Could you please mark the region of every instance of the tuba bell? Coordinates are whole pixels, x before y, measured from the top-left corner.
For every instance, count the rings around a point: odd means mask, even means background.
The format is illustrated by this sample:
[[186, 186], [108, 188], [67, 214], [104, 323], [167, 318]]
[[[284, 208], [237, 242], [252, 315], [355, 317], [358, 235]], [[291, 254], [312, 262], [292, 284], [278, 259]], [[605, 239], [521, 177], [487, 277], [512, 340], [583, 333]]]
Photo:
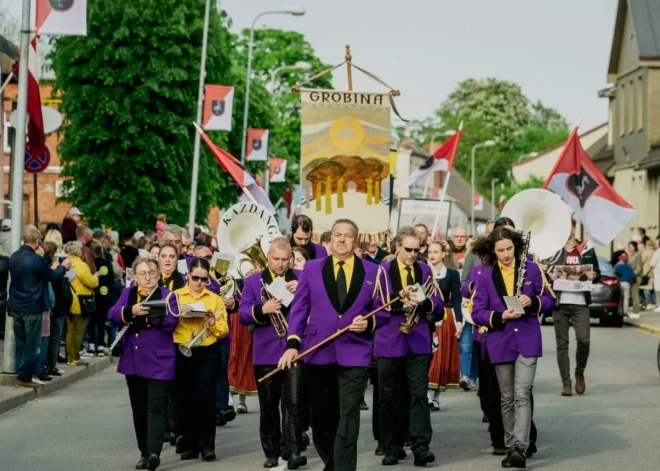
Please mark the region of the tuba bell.
[[529, 252], [537, 257], [540, 262], [545, 265], [552, 264], [552, 260], [563, 247], [570, 236], [571, 228], [571, 216], [567, 206], [559, 196], [549, 190], [541, 189], [528, 189], [514, 195], [503, 209], [501, 216], [510, 218], [514, 222], [516, 229], [524, 234], [531, 232], [531, 238]]
[[[249, 258], [241, 260], [238, 264], [237, 269], [241, 277], [245, 279], [250, 275], [266, 269], [268, 265], [267, 258], [261, 246], [261, 240], [263, 236], [259, 236], [256, 240], [251, 242], [245, 247], [238, 251]], [[242, 267], [245, 262], [251, 265], [251, 267], [247, 272], [243, 272]]]
[[235, 297], [236, 285], [235, 281], [228, 272], [229, 272], [230, 262], [227, 260], [222, 259], [218, 259], [214, 267], [214, 270], [216, 274], [218, 283], [220, 284], [220, 297]]

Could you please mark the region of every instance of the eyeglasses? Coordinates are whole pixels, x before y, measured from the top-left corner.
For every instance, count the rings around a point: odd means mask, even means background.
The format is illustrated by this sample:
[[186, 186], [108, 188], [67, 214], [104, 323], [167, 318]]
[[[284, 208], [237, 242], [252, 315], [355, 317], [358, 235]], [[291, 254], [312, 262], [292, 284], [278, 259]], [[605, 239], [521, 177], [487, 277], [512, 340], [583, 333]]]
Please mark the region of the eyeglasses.
[[182, 241], [181, 239], [173, 240], [164, 239], [164, 243], [169, 243], [175, 245], [179, 245], [183, 242]]
[[192, 281], [196, 282], [200, 282], [200, 281], [205, 283], [209, 281], [209, 277], [205, 277], [195, 276], [191, 275], [190, 277]]
[[401, 246], [406, 252], [410, 253], [414, 253], [416, 254], [420, 252], [422, 250], [419, 248], [412, 248]]
[[157, 273], [154, 271], [150, 271], [146, 272], [135, 272], [136, 275], [143, 278], [150, 277], [155, 277]]

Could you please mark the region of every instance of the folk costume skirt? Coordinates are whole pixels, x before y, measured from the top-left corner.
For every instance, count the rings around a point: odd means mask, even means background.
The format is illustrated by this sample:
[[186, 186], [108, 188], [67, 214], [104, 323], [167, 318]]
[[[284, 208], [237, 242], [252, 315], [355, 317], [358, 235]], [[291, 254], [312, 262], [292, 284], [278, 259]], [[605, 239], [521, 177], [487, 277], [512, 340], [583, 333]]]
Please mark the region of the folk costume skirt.
[[231, 392], [235, 394], [243, 394], [253, 396], [257, 396], [257, 387], [254, 370], [252, 349], [253, 335], [249, 332], [247, 327], [238, 322], [231, 322], [230, 329], [231, 340], [228, 367], [228, 378]]
[[429, 389], [443, 391], [449, 388], [458, 388], [460, 379], [460, 365], [455, 322], [452, 309], [446, 307], [444, 319], [441, 326], [436, 327], [435, 334], [438, 339], [438, 348], [432, 357], [429, 373]]

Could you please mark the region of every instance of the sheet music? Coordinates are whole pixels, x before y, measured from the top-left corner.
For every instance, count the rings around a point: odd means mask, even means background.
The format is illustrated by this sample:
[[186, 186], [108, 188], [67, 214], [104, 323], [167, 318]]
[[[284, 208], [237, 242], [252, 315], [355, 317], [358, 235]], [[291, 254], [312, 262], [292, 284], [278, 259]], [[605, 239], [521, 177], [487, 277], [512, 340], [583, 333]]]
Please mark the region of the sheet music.
[[231, 271], [234, 267], [235, 260], [235, 256], [230, 254], [222, 253], [216, 251], [213, 255], [211, 262], [211, 267], [215, 267], [218, 260], [224, 260], [229, 262], [230, 263], [229, 268]]
[[410, 294], [411, 299], [419, 303], [423, 302], [426, 298], [426, 294], [424, 289], [418, 283], [412, 286], [416, 287], [416, 291], [412, 291]]
[[194, 303], [185, 304], [192, 307], [193, 311], [186, 313], [182, 314], [182, 317], [187, 318], [195, 318], [206, 317], [208, 314], [202, 302]]
[[180, 261], [179, 259], [177, 266], [177, 270], [182, 274], [186, 274], [188, 273], [188, 269], [187, 262], [185, 259], [181, 259]]
[[283, 278], [277, 277], [271, 284], [266, 286], [267, 291], [276, 299], [280, 299], [285, 307], [289, 307], [289, 306], [293, 300], [293, 294], [286, 287], [286, 283]]
[[525, 311], [520, 302], [519, 298], [515, 296], [503, 296], [504, 300], [507, 307], [507, 309], [511, 309], [517, 314], [524, 315]]

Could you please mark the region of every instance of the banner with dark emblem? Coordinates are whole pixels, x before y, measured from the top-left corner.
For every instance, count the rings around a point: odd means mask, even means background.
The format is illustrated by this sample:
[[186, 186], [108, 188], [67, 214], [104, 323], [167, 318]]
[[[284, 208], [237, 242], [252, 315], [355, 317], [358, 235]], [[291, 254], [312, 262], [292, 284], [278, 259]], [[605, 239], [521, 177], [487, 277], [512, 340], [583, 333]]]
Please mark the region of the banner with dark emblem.
[[205, 85], [205, 96], [203, 122], [203, 130], [210, 130], [231, 131], [232, 127], [232, 112], [233, 106], [234, 88], [229, 86], [209, 85]]
[[269, 131], [266, 129], [260, 129], [248, 128], [247, 135], [246, 161], [268, 161], [268, 143]]
[[87, 0], [36, 0], [32, 0], [35, 7], [34, 24], [37, 35], [72, 35], [87, 36]]
[[287, 165], [287, 160], [282, 158], [271, 158], [269, 164], [270, 162], [270, 171], [269, 178], [271, 183], [278, 183], [285, 182], [285, 178]]

